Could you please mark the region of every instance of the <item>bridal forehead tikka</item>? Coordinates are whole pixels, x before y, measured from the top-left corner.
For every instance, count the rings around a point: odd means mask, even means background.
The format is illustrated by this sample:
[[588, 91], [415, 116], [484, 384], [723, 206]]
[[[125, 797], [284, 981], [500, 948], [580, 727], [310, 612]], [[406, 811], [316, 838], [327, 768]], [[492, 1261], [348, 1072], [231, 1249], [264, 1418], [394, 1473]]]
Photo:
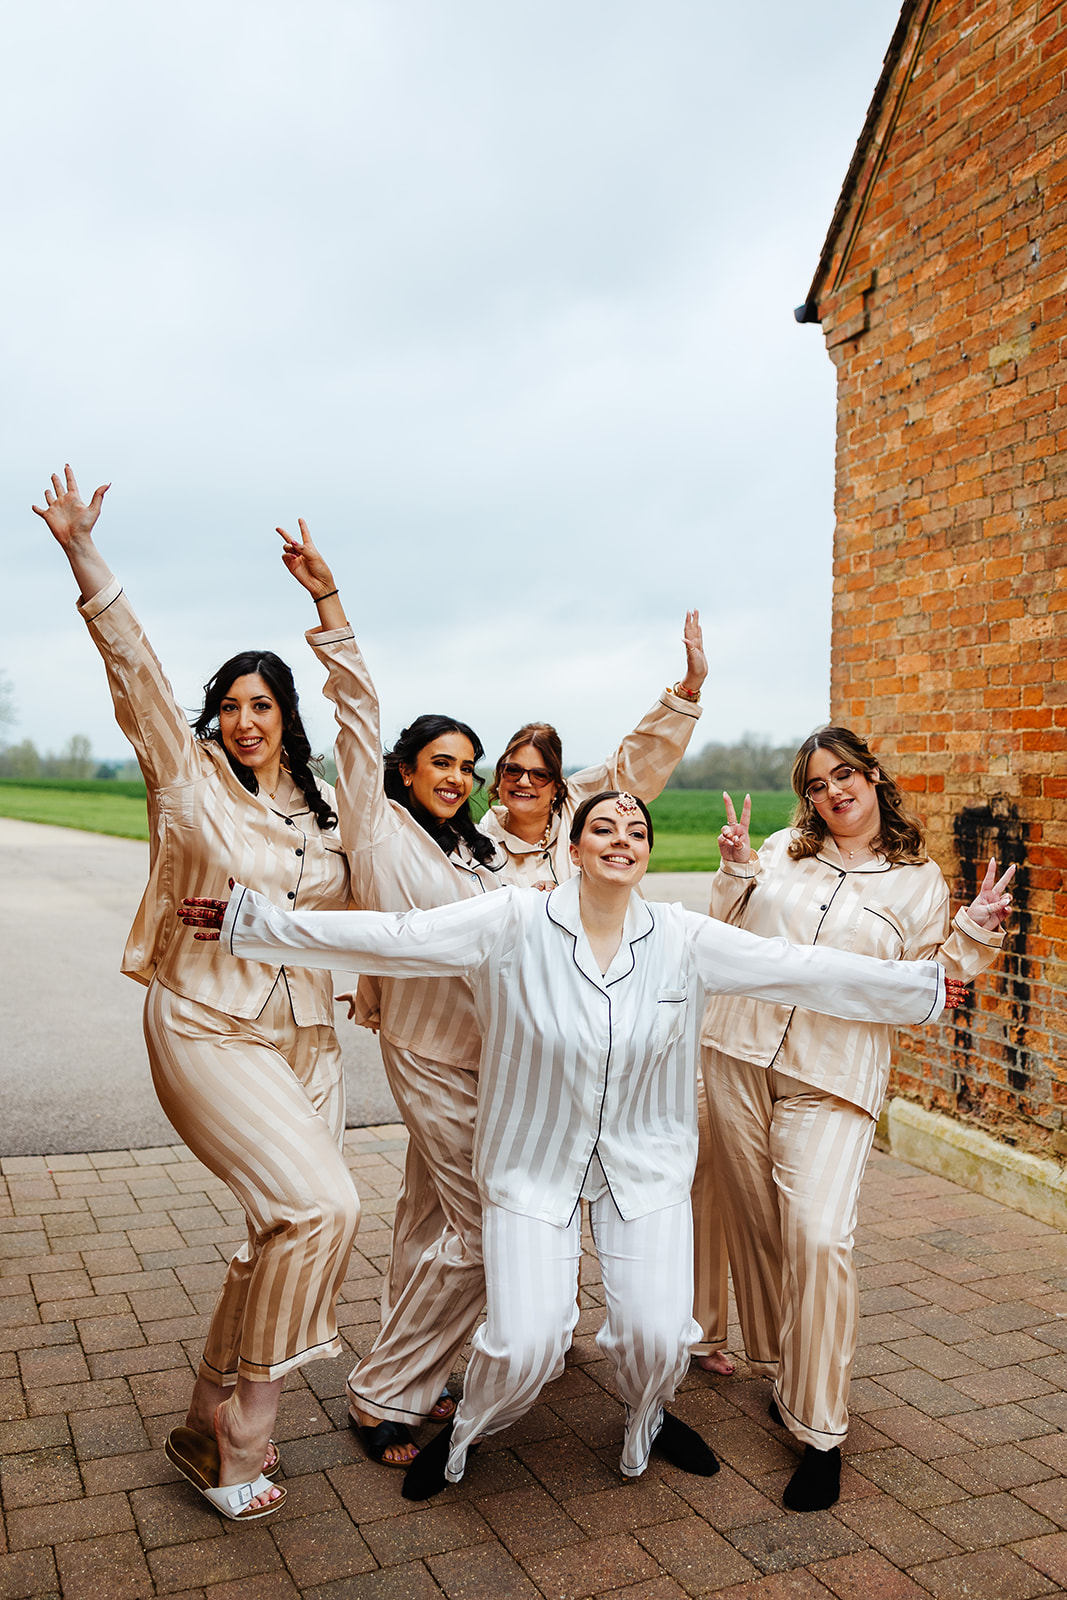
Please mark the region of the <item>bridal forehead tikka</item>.
[[615, 809], [622, 816], [629, 817], [638, 813], [640, 808], [636, 799], [627, 792], [620, 792], [615, 801]]

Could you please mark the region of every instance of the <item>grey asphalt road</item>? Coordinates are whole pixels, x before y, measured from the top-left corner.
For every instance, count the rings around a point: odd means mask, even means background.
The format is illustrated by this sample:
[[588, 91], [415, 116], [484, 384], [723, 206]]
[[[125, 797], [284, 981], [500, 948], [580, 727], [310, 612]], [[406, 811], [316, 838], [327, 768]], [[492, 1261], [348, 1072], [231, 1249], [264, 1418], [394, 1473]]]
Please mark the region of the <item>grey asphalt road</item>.
[[[0, 818], [0, 1099], [0, 1156], [150, 1148], [174, 1142], [175, 1137], [154, 1096], [141, 1029], [144, 989], [119, 973], [121, 952], [147, 876], [148, 850], [144, 843]], [[338, 1030], [344, 1054], [349, 1126], [373, 1126], [398, 1120], [374, 1035], [349, 1024], [338, 1007]], [[681, 901], [700, 911], [707, 908], [709, 874], [660, 874], [648, 878], [648, 898]], [[350, 974], [338, 978], [338, 989], [352, 986]]]
[[[147, 878], [148, 847], [140, 842], [0, 818], [0, 1099], [0, 1155], [74, 1153], [147, 1148], [174, 1143], [176, 1136], [156, 1103], [142, 1035], [141, 1012], [146, 990], [120, 973], [119, 964], [127, 933]], [[338, 1007], [338, 1030], [344, 1054], [349, 1126], [370, 1126], [400, 1120], [384, 1077], [375, 1035], [349, 1024]], [[337, 987], [351, 988], [350, 974]]]

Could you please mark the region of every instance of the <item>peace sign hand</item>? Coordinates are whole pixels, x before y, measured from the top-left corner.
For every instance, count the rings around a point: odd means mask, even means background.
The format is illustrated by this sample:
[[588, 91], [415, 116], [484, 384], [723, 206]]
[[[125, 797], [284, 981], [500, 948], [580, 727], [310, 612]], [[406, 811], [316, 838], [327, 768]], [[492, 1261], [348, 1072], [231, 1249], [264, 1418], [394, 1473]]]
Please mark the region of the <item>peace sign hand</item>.
[[1000, 878], [996, 878], [997, 866], [996, 859], [991, 857], [977, 896], [967, 910], [969, 917], [980, 926], [989, 931], [998, 931], [1006, 921], [1011, 912], [1012, 896], [1004, 891], [1016, 872], [1015, 864], [1011, 864]]
[[336, 588], [331, 570], [317, 549], [310, 535], [306, 522], [301, 518], [297, 520], [301, 537], [299, 541], [295, 540], [281, 527], [275, 529], [285, 542], [282, 557], [283, 563], [298, 582], [316, 599], [334, 592]]
[[749, 825], [751, 813], [751, 796], [746, 794], [739, 821], [730, 795], [724, 790], [723, 798], [727, 816], [727, 822], [719, 833], [718, 842], [722, 860], [734, 863], [746, 863], [752, 855], [749, 833]]

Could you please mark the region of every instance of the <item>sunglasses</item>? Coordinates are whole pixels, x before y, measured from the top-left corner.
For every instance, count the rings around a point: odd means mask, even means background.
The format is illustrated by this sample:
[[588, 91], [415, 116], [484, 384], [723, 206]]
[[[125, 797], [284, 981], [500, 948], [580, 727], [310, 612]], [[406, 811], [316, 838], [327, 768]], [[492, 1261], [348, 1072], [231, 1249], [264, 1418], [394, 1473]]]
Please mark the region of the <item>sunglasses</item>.
[[526, 777], [536, 788], [543, 788], [554, 781], [549, 771], [541, 767], [527, 768], [513, 762], [506, 762], [501, 765], [501, 777], [506, 777], [515, 783]]

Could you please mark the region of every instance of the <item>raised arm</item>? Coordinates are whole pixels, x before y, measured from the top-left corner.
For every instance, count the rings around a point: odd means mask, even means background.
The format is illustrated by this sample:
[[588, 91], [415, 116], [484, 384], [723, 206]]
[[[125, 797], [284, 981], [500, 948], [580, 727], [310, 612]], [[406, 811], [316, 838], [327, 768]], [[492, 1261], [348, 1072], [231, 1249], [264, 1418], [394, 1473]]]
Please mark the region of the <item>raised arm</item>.
[[331, 570], [312, 541], [306, 522], [301, 517], [298, 521], [300, 540], [296, 542], [281, 526], [275, 530], [284, 540], [282, 559], [287, 569], [298, 583], [307, 590], [316, 604], [319, 620], [319, 630], [324, 632], [347, 627], [348, 623]]
[[942, 892], [931, 905], [925, 923], [909, 938], [905, 954], [910, 959], [935, 959], [953, 976], [966, 981], [975, 977], [994, 962], [1003, 946], [1005, 925], [1011, 909], [1012, 898], [1008, 890], [1015, 873], [1014, 863], [998, 879], [996, 859], [991, 859], [976, 897], [968, 907], [957, 912], [949, 928], [949, 899], [947, 885], [941, 880]]
[[83, 501], [72, 468], [67, 464], [64, 468], [64, 481], [55, 473], [51, 478], [52, 487], [45, 491], [45, 507], [33, 505], [32, 510], [43, 519], [67, 558], [80, 589], [79, 600], [87, 600], [104, 588], [113, 579], [113, 574], [94, 543], [92, 533], [101, 511], [104, 497], [111, 484], [98, 486], [88, 504]]
[[799, 947], [782, 938], [766, 939], [691, 912], [688, 917], [699, 976], [708, 993], [733, 994], [794, 1006], [849, 1020], [918, 1025], [935, 1020], [947, 1003], [958, 1003], [959, 984], [948, 990], [944, 970], [934, 962], [886, 961], [820, 946]]
[[234, 884], [231, 901], [183, 900], [181, 915], [184, 923], [197, 929], [196, 938], [219, 939], [234, 955], [279, 966], [291, 963], [306, 967], [398, 977], [437, 976], [469, 976], [506, 944], [515, 919], [512, 895], [507, 890], [429, 910], [399, 914], [369, 911], [287, 912], [239, 884]]
[[106, 667], [117, 723], [134, 748], [148, 787], [158, 789], [189, 770], [197, 745], [184, 712], [175, 699], [168, 680], [118, 582], [97, 549], [92, 535], [108, 485], [98, 487], [87, 506], [82, 499], [70, 465], [65, 468], [65, 483], [55, 474], [44, 506], [31, 508], [43, 519], [67, 557], [80, 589], [79, 608]]
[[284, 542], [281, 559], [292, 576], [314, 599], [318, 612], [318, 627], [308, 630], [305, 637], [329, 674], [323, 692], [332, 705], [338, 730], [335, 745], [337, 776], [335, 791], [341, 839], [352, 865], [357, 896], [367, 893], [365, 862], [358, 862], [355, 856], [397, 828], [395, 817], [385, 795], [378, 699], [373, 681], [355, 641], [331, 569], [313, 541], [305, 521], [299, 519], [300, 540], [293, 538], [282, 528], [276, 529]]
[[687, 670], [673, 686], [666, 688], [653, 707], [604, 762], [568, 777], [568, 790], [576, 801], [605, 788], [627, 789], [647, 802], [658, 796], [685, 753], [701, 713], [699, 704], [700, 692], [708, 671], [698, 610], [687, 611], [683, 632]]

